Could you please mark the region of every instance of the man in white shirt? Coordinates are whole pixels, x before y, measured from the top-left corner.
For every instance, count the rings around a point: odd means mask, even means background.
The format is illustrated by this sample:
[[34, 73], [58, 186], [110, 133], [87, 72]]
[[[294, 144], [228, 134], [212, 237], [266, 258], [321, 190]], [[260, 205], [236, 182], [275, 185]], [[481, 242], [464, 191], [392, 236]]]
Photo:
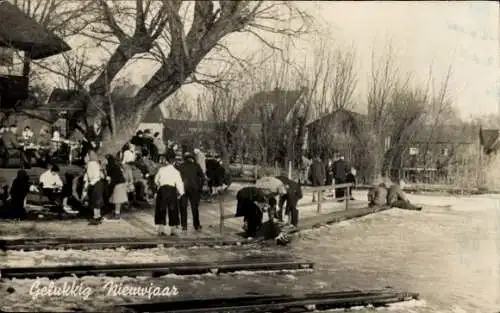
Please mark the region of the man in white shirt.
[[158, 228], [158, 235], [166, 235], [165, 229], [167, 216], [168, 214], [168, 223], [171, 231], [171, 235], [174, 236], [176, 235], [175, 229], [179, 227], [180, 223], [178, 201], [180, 197], [184, 194], [184, 184], [179, 171], [175, 168], [173, 164], [175, 160], [172, 156], [167, 156], [167, 164], [159, 169], [155, 177], [154, 181], [158, 189], [156, 197], [155, 218], [155, 224]]
[[89, 224], [90, 225], [99, 225], [102, 221], [101, 210], [104, 205], [104, 184], [103, 180], [104, 176], [96, 152], [91, 149], [88, 154], [87, 159], [86, 170], [84, 176], [84, 189], [87, 195], [89, 204], [89, 209], [91, 209], [93, 213], [93, 217]]
[[41, 174], [39, 180], [42, 190], [44, 196], [47, 197], [51, 204], [55, 206], [59, 211], [62, 209], [62, 202], [61, 204], [62, 197], [61, 190], [62, 192], [63, 183], [61, 178], [59, 175], [59, 167], [56, 165], [51, 165], [48, 170]]

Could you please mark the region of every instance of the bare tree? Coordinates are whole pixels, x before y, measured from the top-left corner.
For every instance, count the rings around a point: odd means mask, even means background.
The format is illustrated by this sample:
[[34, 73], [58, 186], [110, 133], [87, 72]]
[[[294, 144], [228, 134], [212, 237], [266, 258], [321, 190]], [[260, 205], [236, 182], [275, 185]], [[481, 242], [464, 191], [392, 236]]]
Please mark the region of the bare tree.
[[[97, 8], [92, 1], [43, 0], [12, 0], [13, 4], [19, 8], [28, 16], [32, 18], [46, 29], [62, 37], [67, 38], [80, 34], [95, 21], [95, 9]], [[31, 61], [28, 55], [23, 55], [23, 76], [28, 77], [31, 72]]]
[[[159, 2], [147, 0], [135, 0], [135, 8], [128, 2], [110, 2], [103, 0], [90, 1], [95, 7], [89, 27], [83, 32], [106, 45], [113, 46], [114, 41], [116, 47], [95, 80], [89, 86], [89, 106], [100, 108], [88, 116], [98, 119], [108, 120], [110, 102], [107, 93], [112, 82], [129, 61], [139, 54], [155, 53], [161, 56], [161, 66], [138, 92], [132, 98], [115, 104], [116, 122], [114, 131], [109, 123], [105, 123], [104, 141], [102, 147], [103, 153], [117, 152], [130, 137], [146, 114], [176, 92], [194, 74], [201, 61], [229, 34], [247, 32], [266, 42], [265, 33], [293, 36], [304, 33], [304, 27], [308, 22], [308, 16], [296, 8], [293, 3], [284, 2], [242, 1], [205, 1], [185, 2], [177, 0], [167, 0]], [[293, 20], [300, 26], [295, 28], [281, 27]], [[126, 22], [132, 22], [133, 27], [129, 27]]]
[[[309, 101], [315, 122], [309, 126], [312, 133], [310, 137], [315, 137], [310, 141], [312, 153], [326, 156], [331, 155], [338, 150], [351, 150], [358, 140], [356, 128], [354, 115], [346, 112], [353, 105], [353, 95], [357, 86], [357, 76], [355, 66], [355, 49], [331, 48], [334, 44], [327, 38], [320, 42], [315, 52], [313, 61], [306, 72], [306, 79], [310, 92]], [[352, 140], [345, 138], [345, 134], [340, 135], [338, 131], [348, 131]], [[340, 119], [350, 125], [337, 125], [340, 120], [334, 119]]]

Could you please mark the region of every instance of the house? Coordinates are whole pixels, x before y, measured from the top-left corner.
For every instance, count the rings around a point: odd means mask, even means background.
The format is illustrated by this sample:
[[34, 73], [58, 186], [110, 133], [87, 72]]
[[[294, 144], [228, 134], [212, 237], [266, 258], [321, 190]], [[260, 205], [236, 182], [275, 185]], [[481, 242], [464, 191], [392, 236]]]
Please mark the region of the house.
[[304, 136], [304, 126], [307, 119], [308, 107], [304, 100], [308, 92], [307, 88], [303, 88], [296, 90], [285, 90], [277, 88], [273, 90], [257, 92], [244, 102], [234, 121], [239, 126], [244, 137], [238, 140], [243, 146], [238, 149], [245, 155], [251, 155], [255, 158], [261, 159], [268, 163], [272, 163], [275, 161], [286, 162], [286, 158], [295, 158], [300, 155], [302, 143]]
[[349, 159], [353, 159], [354, 155], [353, 146], [359, 143], [364, 133], [364, 126], [367, 121], [366, 115], [361, 114], [344, 109], [338, 109], [319, 118], [307, 124], [306, 129], [307, 137], [305, 149], [314, 155], [319, 155], [325, 157], [332, 157], [338, 153], [342, 154]]
[[[32, 60], [36, 60], [45, 58], [62, 53], [71, 49], [68, 44], [24, 13], [16, 6], [7, 1], [0, 1], [0, 47], [21, 51]], [[0, 109], [4, 110], [9, 109], [13, 109], [19, 102], [28, 98], [28, 89], [29, 79], [24, 74], [29, 72], [23, 69], [23, 76], [0, 75]], [[4, 62], [2, 64], [8, 65], [13, 62]], [[3, 58], [7, 55], [4, 51]]]
[[484, 129], [480, 128], [479, 135], [480, 140], [480, 144], [483, 149], [484, 153], [487, 155], [491, 155], [496, 153], [500, 147], [500, 130], [496, 129]]

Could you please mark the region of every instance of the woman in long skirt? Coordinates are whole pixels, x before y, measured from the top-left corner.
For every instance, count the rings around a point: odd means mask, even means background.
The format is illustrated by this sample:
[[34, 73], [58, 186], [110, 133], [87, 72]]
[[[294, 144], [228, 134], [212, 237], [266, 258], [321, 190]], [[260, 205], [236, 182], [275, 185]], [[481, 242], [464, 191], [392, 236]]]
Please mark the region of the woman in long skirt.
[[126, 181], [125, 176], [121, 167], [117, 160], [111, 155], [106, 155], [107, 162], [106, 169], [106, 173], [109, 179], [109, 186], [111, 193], [110, 197], [109, 202], [114, 205], [114, 209], [115, 211], [112, 217], [114, 219], [120, 219], [121, 206], [128, 201], [127, 189], [127, 185]]

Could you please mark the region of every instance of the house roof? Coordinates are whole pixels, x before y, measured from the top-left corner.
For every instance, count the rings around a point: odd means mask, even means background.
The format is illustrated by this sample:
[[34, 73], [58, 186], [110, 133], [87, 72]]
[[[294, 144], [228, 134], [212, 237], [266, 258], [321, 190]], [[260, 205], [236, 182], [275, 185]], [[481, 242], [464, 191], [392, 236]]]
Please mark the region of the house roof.
[[498, 148], [498, 144], [500, 135], [500, 130], [496, 129], [483, 129], [481, 128], [479, 133], [480, 141], [481, 146], [484, 148], [486, 153], [490, 153], [494, 151]]
[[283, 90], [278, 88], [271, 91], [267, 91], [257, 92], [246, 101], [244, 103], [242, 108], [238, 114], [237, 119], [250, 124], [255, 123], [262, 124], [262, 115], [261, 117], [262, 110], [267, 110], [267, 112], [273, 115], [275, 119], [284, 120], [288, 114], [295, 106], [300, 99], [304, 92], [304, 89], [298, 90]]
[[41, 59], [62, 53], [71, 49], [69, 45], [50, 31], [22, 12], [19, 8], [7, 1], [0, 0], [0, 46], [12, 48], [23, 51], [29, 54], [31, 59]]
[[362, 133], [362, 125], [367, 121], [367, 116], [359, 113], [344, 109], [338, 109], [319, 118], [307, 124], [306, 127], [311, 131], [315, 130], [320, 132], [324, 131], [324, 127], [329, 127], [330, 125], [334, 127], [341, 127], [344, 131], [348, 131], [353, 133], [356, 137], [360, 137]]
[[159, 107], [157, 107], [155, 108], [149, 112], [143, 120], [142, 123], [164, 123], [165, 119], [161, 110]]
[[412, 141], [416, 143], [424, 142], [428, 143], [430, 138], [432, 143], [438, 143], [443, 144], [454, 143], [469, 144], [474, 142], [477, 138], [477, 128], [474, 126], [452, 125], [443, 125], [438, 128], [433, 128], [432, 125], [429, 127], [422, 128], [417, 131], [412, 138]]

